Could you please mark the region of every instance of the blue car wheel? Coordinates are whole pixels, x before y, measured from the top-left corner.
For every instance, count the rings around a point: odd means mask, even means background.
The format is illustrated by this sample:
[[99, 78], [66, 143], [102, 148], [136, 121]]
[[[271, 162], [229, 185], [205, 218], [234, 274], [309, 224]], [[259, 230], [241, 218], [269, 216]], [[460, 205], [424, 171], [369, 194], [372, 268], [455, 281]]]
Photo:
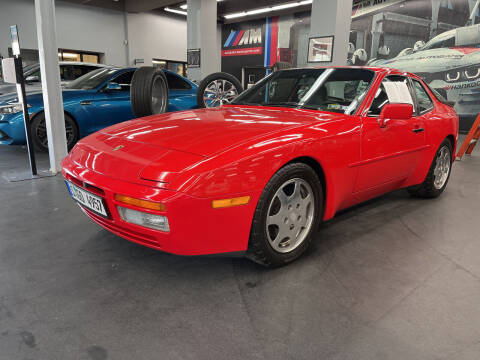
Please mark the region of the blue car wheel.
[[[34, 145], [37, 150], [44, 152], [48, 152], [48, 142], [46, 126], [45, 117], [43, 112], [36, 116], [31, 123], [32, 140]], [[73, 119], [68, 115], [64, 113], [65, 121], [65, 127], [67, 142], [67, 147], [69, 151], [79, 139], [79, 133], [77, 125]]]

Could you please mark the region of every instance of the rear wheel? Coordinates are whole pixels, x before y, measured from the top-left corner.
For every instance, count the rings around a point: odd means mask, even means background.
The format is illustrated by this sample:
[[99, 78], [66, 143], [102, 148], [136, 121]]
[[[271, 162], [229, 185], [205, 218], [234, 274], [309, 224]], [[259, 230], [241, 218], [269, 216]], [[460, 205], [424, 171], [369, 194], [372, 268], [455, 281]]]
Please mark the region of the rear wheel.
[[[30, 126], [31, 126], [32, 139], [34, 147], [38, 150], [44, 152], [48, 152], [48, 142], [45, 117], [45, 114], [42, 112], [33, 119]], [[67, 145], [68, 151], [75, 145], [79, 138], [79, 133], [77, 125], [75, 121], [68, 114], [64, 114], [65, 122], [65, 126]]]
[[437, 152], [424, 182], [417, 186], [408, 189], [408, 191], [411, 195], [426, 198], [433, 198], [437, 197], [445, 190], [450, 176], [452, 163], [452, 153], [453, 151], [451, 143], [448, 139], [445, 139], [440, 146]]
[[267, 184], [259, 200], [254, 215], [247, 253], [247, 257], [256, 262], [268, 267], [280, 266], [291, 262], [298, 258], [307, 248], [311, 241], [312, 235], [317, 228], [322, 212], [323, 196], [321, 183], [314, 170], [306, 164], [300, 163], [293, 163], [284, 167], [277, 172]]

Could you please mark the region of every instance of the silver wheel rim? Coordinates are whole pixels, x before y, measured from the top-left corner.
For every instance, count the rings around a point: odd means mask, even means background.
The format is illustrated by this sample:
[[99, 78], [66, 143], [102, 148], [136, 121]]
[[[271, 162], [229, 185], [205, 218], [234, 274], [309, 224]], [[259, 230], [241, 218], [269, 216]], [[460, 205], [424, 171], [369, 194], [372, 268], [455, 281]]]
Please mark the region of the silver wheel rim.
[[451, 164], [451, 157], [450, 150], [447, 146], [443, 146], [440, 150], [437, 157], [436, 162], [434, 170], [434, 187], [439, 190], [444, 186], [447, 181], [450, 172]]
[[152, 110], [153, 114], [157, 114], [165, 112], [167, 98], [166, 93], [166, 89], [164, 81], [161, 76], [157, 76], [154, 80], [152, 87]]
[[268, 208], [266, 223], [266, 231], [267, 237], [272, 248], [279, 253], [287, 253], [292, 251], [304, 242], [313, 225], [315, 207], [314, 196], [311, 186], [305, 181], [299, 178], [295, 178], [289, 180], [282, 184], [276, 192], [271, 201]]
[[203, 96], [204, 103], [207, 108], [220, 106], [224, 104], [229, 103], [238, 95], [238, 91], [234, 84], [227, 80], [222, 79], [218, 79], [211, 82], [207, 85], [204, 91]]

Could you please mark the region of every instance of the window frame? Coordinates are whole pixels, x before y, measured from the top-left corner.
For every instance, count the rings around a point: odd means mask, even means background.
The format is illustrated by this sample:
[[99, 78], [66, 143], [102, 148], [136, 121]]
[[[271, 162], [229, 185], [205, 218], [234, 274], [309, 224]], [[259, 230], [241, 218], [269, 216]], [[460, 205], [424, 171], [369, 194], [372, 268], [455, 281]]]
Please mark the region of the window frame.
[[[415, 96], [416, 109], [415, 116], [420, 116], [425, 114], [435, 109], [435, 103], [431, 96], [427, 90], [427, 88], [423, 83], [423, 82], [418, 79], [410, 78], [411, 85]], [[431, 107], [425, 110], [420, 112], [419, 110], [420, 108], [418, 104], [419, 104], [418, 98], [416, 94], [415, 89], [414, 81], [418, 83], [422, 88], [431, 102]]]

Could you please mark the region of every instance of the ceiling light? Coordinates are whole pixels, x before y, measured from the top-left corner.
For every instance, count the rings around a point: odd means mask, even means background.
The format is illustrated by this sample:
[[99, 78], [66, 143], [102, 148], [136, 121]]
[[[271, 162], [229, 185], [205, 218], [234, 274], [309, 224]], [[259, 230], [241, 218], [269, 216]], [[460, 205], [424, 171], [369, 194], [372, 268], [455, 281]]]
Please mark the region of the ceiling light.
[[224, 15], [224, 18], [229, 19], [247, 16], [274, 11], [301, 6], [311, 4], [313, 0], [303, 0], [305, 1], [300, 1], [282, 4], [274, 6], [262, 8], [246, 11]]
[[187, 16], [187, 12], [175, 9], [169, 8], [170, 7], [165, 7], [164, 9], [165, 11], [173, 13], [182, 15]]

